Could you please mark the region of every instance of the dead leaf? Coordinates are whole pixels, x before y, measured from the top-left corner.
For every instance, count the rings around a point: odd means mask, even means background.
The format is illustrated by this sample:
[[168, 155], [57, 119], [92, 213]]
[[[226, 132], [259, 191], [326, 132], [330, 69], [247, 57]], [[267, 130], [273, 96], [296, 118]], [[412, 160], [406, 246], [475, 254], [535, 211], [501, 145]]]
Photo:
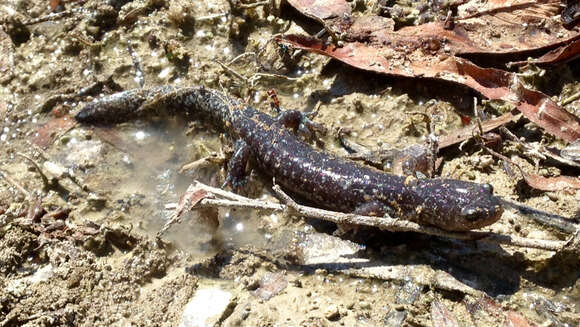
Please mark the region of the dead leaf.
[[[449, 134], [440, 137], [438, 143], [438, 151], [444, 148], [461, 142], [465, 140], [469, 139], [479, 132], [476, 125], [472, 124], [455, 130]], [[520, 116], [519, 114], [512, 112], [508, 112], [499, 117], [493, 118], [486, 121], [482, 122], [482, 129], [484, 133], [486, 133], [492, 130], [502, 126], [509, 122], [517, 120]]]
[[33, 143], [43, 148], [45, 148], [49, 145], [53, 143], [55, 139], [72, 128], [76, 125], [76, 121], [68, 115], [58, 118], [53, 118], [43, 125], [37, 130], [37, 136], [34, 138]]
[[533, 188], [544, 191], [554, 191], [571, 190], [569, 191], [580, 189], [580, 178], [576, 177], [567, 176], [547, 177], [531, 174], [522, 174], [527, 184]]
[[[306, 16], [316, 20], [344, 35], [346, 41], [363, 41], [358, 38], [366, 25], [371, 36], [364, 41], [370, 41], [368, 45], [411, 47], [419, 40], [430, 40], [440, 45], [435, 51], [442, 54], [446, 45], [449, 54], [509, 54], [530, 52], [534, 50], [549, 50], [580, 38], [580, 33], [576, 30], [567, 30], [559, 19], [554, 19], [561, 13], [560, 0], [544, 0], [538, 1], [518, 0], [469, 1], [458, 7], [458, 16], [455, 20], [454, 29], [446, 29], [444, 22], [436, 22], [413, 26], [404, 27], [394, 32], [390, 29], [377, 29], [371, 24], [358, 24], [357, 29], [353, 28], [359, 19], [367, 19], [372, 16], [360, 17], [352, 17], [347, 0], [289, 0], [289, 4]], [[387, 19], [383, 17], [374, 16], [378, 19]]]
[[431, 304], [431, 318], [433, 327], [459, 327], [458, 321], [456, 319], [443, 303], [435, 299]]
[[286, 44], [296, 48], [319, 53], [336, 59], [357, 68], [378, 73], [407, 77], [439, 79], [470, 87], [489, 99], [500, 99], [513, 103], [519, 111], [523, 113], [525, 117], [542, 127], [548, 132], [570, 142], [580, 138], [580, 119], [560, 107], [548, 96], [540, 92], [525, 88], [516, 74], [498, 69], [488, 68], [482, 68], [464, 59], [455, 57], [425, 57], [421, 51], [415, 51], [411, 54], [400, 53], [389, 48], [379, 48], [358, 42], [346, 43], [342, 48], [313, 38], [294, 35], [276, 36], [277, 42]]
[[524, 316], [514, 311], [508, 311], [506, 314], [507, 322], [507, 326], [510, 327], [532, 327], [532, 326]]
[[467, 1], [458, 7], [459, 11], [452, 28], [444, 22], [433, 22], [415, 26], [410, 26], [394, 31], [388, 18], [373, 16], [352, 17], [346, 0], [291, 0], [290, 4], [303, 14], [324, 24], [325, 28], [340, 32], [343, 42], [338, 46], [314, 39], [292, 35], [278, 36], [277, 41], [305, 50], [327, 55], [357, 68], [385, 74], [415, 78], [428, 78], [441, 79], [470, 87], [490, 99], [500, 99], [514, 103], [524, 116], [542, 127], [548, 132], [570, 142], [580, 138], [580, 120], [557, 105], [547, 95], [524, 87], [516, 74], [498, 69], [479, 67], [467, 60], [455, 55], [478, 54], [517, 54], [524, 55], [533, 51], [548, 50], [564, 46], [560, 52], [547, 56], [544, 60], [558, 62], [572, 58], [578, 53], [575, 41], [580, 40], [579, 30], [567, 30], [558, 16], [562, 11], [560, 0], [545, 0], [537, 1], [515, 0]]
[[515, 66], [524, 65], [530, 63], [541, 65], [552, 65], [564, 63], [568, 62], [580, 57], [580, 40], [576, 40], [571, 43], [564, 45], [547, 53], [540, 57], [536, 59], [532, 59], [525, 61], [520, 61], [511, 63], [510, 65], [517, 65]]
[[270, 299], [278, 294], [287, 287], [288, 282], [283, 272], [279, 272], [275, 273], [266, 273], [261, 279], [259, 288], [255, 290], [252, 294], [266, 301]]
[[61, 1], [59, 0], [50, 0], [50, 8], [53, 13], [60, 4], [61, 4]]
[[180, 216], [184, 213], [191, 210], [197, 203], [208, 196], [208, 194], [205, 190], [194, 188], [188, 188], [184, 194], [180, 198], [176, 209], [175, 210], [175, 215]]

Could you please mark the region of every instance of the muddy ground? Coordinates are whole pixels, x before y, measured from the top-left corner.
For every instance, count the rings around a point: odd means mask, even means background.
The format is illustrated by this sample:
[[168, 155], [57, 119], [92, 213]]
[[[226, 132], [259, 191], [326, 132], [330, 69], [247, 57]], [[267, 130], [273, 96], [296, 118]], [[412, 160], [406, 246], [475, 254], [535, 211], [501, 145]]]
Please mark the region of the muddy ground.
[[[271, 112], [267, 89], [275, 89], [283, 107], [318, 112], [314, 120], [329, 128], [317, 146], [340, 155], [347, 155], [337, 139], [339, 128], [350, 130], [349, 139], [370, 148], [400, 147], [425, 141], [426, 125], [407, 114], [416, 111], [427, 113], [435, 120], [436, 134], [444, 134], [461, 126], [461, 116], [471, 116], [474, 93], [451, 85], [370, 75], [314, 54], [297, 53], [268, 41], [276, 32], [316, 33], [321, 27], [284, 5], [278, 12], [264, 5], [222, 1], [62, 1], [65, 13], [25, 25], [21, 24], [50, 14], [49, 0], [4, 0], [0, 6], [0, 172], [0, 326], [334, 326], [501, 326], [578, 326], [580, 319], [580, 290], [577, 242], [558, 252], [454, 240], [411, 233], [388, 233], [370, 229], [340, 238], [332, 235], [336, 225], [281, 214], [220, 208], [217, 232], [207, 225], [206, 212], [196, 213], [171, 228], [158, 240], [155, 236], [171, 214], [171, 208], [193, 179], [218, 187], [223, 180], [223, 165], [217, 164], [180, 173], [182, 165], [213, 154], [231, 153], [231, 143], [203, 122], [185, 122], [174, 118], [135, 122], [103, 128], [75, 125], [71, 116], [92, 98], [120, 90], [161, 85], [205, 85], [245, 99], [265, 112]], [[578, 211], [579, 192], [540, 192], [532, 189], [473, 144], [444, 150], [440, 175], [494, 185], [497, 195], [570, 218]], [[538, 224], [508, 209], [498, 222], [484, 230], [515, 236], [564, 241], [571, 235]], [[580, 90], [580, 72], [574, 63], [548, 70], [538, 87], [558, 100]], [[270, 181], [254, 170], [243, 192], [248, 196], [275, 201]], [[528, 141], [563, 146], [523, 119], [507, 127]], [[538, 172], [546, 177], [579, 172], [541, 162]], [[511, 157], [521, 152], [517, 145], [506, 142], [502, 152]], [[501, 113], [501, 103], [488, 103], [483, 108], [492, 115]], [[516, 159], [527, 171], [534, 171], [533, 159]], [[358, 1], [357, 11], [371, 10], [372, 2]], [[568, 111], [579, 113], [580, 100], [565, 106]]]

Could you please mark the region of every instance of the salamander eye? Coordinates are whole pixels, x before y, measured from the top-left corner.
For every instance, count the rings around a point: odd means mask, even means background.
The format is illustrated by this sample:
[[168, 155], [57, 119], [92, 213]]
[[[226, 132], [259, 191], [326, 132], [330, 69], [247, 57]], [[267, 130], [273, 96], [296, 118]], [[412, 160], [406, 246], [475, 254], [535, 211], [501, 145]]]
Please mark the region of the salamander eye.
[[484, 212], [476, 208], [473, 208], [465, 207], [461, 209], [461, 217], [469, 221], [476, 221], [484, 217]]
[[487, 183], [488, 184], [483, 184], [482, 187], [485, 191], [491, 193], [489, 194], [493, 194], [493, 187], [492, 185]]

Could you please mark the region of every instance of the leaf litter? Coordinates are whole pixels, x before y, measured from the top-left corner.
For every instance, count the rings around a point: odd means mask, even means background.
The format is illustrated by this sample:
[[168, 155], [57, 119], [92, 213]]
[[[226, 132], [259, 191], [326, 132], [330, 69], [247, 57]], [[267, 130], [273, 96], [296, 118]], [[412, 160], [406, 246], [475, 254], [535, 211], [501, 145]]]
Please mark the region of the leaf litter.
[[[141, 187], [125, 194], [119, 192], [141, 167], [137, 160], [126, 160], [138, 146], [108, 146], [126, 143], [112, 131], [87, 131], [86, 136], [57, 123], [38, 128], [45, 120], [60, 119], [38, 113], [39, 125], [24, 113], [43, 104], [49, 112], [65, 100], [75, 110], [73, 102], [86, 101], [72, 93], [96, 82], [111, 77], [125, 89], [137, 87], [136, 65], [124, 47], [128, 39], [141, 61], [146, 84], [187, 83], [227, 89], [229, 93], [247, 95], [216, 65], [205, 63], [214, 60], [227, 63], [242, 50], [258, 53], [272, 35], [295, 23], [281, 17], [251, 1], [219, 2], [209, 8], [203, 2], [175, 1], [53, 1], [65, 7], [66, 15], [50, 14], [48, 1], [8, 1], [0, 7], [1, 15], [10, 15], [6, 8], [24, 16], [30, 27], [16, 27], [35, 31], [29, 36], [8, 24], [7, 33], [17, 41], [4, 44], [0, 62], [8, 62], [7, 74], [1, 76], [0, 123], [10, 129], [0, 134], [9, 137], [2, 144], [1, 166], [4, 177], [10, 176], [33, 194], [42, 187], [37, 169], [23, 163], [17, 152], [35, 153], [29, 143], [39, 130], [51, 162], [83, 150], [63, 145], [67, 140], [97, 143], [99, 156], [78, 167], [74, 161], [65, 165], [90, 183], [91, 189], [105, 192], [87, 194], [64, 179], [71, 192], [64, 200], [51, 191], [43, 196], [41, 205], [13, 192], [15, 188], [0, 180], [0, 264], [2, 290], [0, 322], [7, 325], [76, 324], [103, 325], [124, 324], [179, 325], [183, 309], [199, 288], [209, 283], [229, 290], [237, 296], [220, 318], [223, 325], [266, 325], [286, 320], [294, 325], [353, 325], [358, 323], [381, 324], [391, 318], [398, 324], [430, 325], [434, 321], [452, 326], [454, 318], [466, 325], [482, 322], [481, 316], [466, 313], [472, 303], [488, 316], [481, 325], [499, 325], [515, 310], [537, 324], [549, 318], [555, 325], [574, 320], [574, 310], [566, 305], [575, 299], [560, 298], [554, 293], [577, 294], [571, 285], [557, 285], [559, 269], [570, 266], [578, 247], [562, 260], [554, 263], [545, 251], [482, 246], [405, 233], [379, 233], [380, 245], [367, 238], [357, 247], [365, 249], [314, 265], [302, 264], [309, 259], [294, 249], [304, 235], [322, 236], [333, 242], [310, 242], [307, 247], [335, 253], [343, 239], [313, 229], [309, 224], [282, 216], [252, 215], [265, 246], [260, 249], [253, 240], [238, 248], [221, 250], [204, 262], [215, 275], [209, 279], [191, 269], [200, 256], [146, 235], [147, 224], [158, 216], [148, 203], [178, 201], [167, 186], [149, 194]], [[562, 242], [562, 235], [507, 215], [501, 225], [492, 227], [496, 233]], [[283, 106], [307, 107], [304, 101], [293, 100], [293, 93], [316, 99], [307, 88], [320, 92], [323, 78], [302, 77], [287, 80], [280, 93]], [[476, 23], [484, 16], [473, 14], [480, 11], [497, 23], [515, 18], [504, 15], [512, 1], [468, 2], [477, 5], [475, 11], [459, 6], [459, 16]], [[343, 14], [351, 5], [344, 3], [342, 8], [328, 10], [321, 20], [334, 42], [351, 42], [343, 32], [351, 23]], [[412, 49], [430, 53], [445, 53], [445, 45], [433, 37], [413, 48], [415, 40], [409, 35], [399, 43], [403, 52], [389, 51], [384, 55], [405, 64], [405, 56], [413, 57]], [[366, 20], [375, 22], [370, 33], [359, 20], [356, 38], [363, 44], [382, 29], [412, 30], [379, 17]], [[270, 273], [274, 275], [275, 295], [266, 301], [253, 297], [254, 281]], [[569, 195], [555, 191], [556, 201], [536, 193], [516, 192], [520, 195], [560, 211]], [[449, 55], [468, 61], [486, 46], [475, 42], [471, 45], [449, 45]], [[232, 221], [240, 211], [220, 209], [220, 229], [244, 227], [246, 235], [251, 227], [245, 220]], [[322, 103], [325, 124], [333, 125], [335, 117], [346, 113], [340, 101], [349, 98], [337, 95], [336, 103]], [[191, 60], [180, 61], [190, 69], [177, 68], [175, 62], [165, 62], [167, 44], [174, 45]], [[492, 182], [504, 195], [517, 193], [475, 168], [470, 178]], [[197, 159], [185, 149], [198, 146], [188, 143], [167, 157], [181, 163]], [[321, 73], [321, 61], [307, 55], [300, 59], [298, 68]], [[190, 127], [192, 142], [206, 142], [213, 132], [195, 125]], [[497, 43], [492, 46], [501, 56], [519, 52], [529, 40], [524, 38], [516, 50]], [[204, 237], [188, 228], [200, 221], [185, 222], [179, 228], [190, 240]], [[419, 290], [406, 305], [397, 300], [408, 285]], [[541, 14], [552, 7], [540, 2], [519, 7]], [[158, 158], [162, 149], [175, 146], [161, 140], [156, 150], [147, 152], [149, 160]], [[535, 273], [539, 264], [555, 269], [540, 278]], [[341, 260], [365, 261], [346, 272]], [[51, 83], [42, 83], [35, 70], [47, 70]], [[149, 180], [163, 177], [165, 172], [157, 171], [144, 173]], [[496, 307], [486, 306], [484, 292], [493, 295]], [[50, 101], [55, 93], [70, 88], [60, 101]], [[28, 226], [21, 223], [30, 212], [30, 217], [41, 217]], [[561, 42], [569, 41], [572, 32], [561, 30]], [[307, 1], [323, 8], [333, 1]], [[451, 5], [437, 12], [443, 22]], [[526, 320], [510, 318], [511, 324], [524, 326]], [[50, 29], [56, 27], [61, 31], [52, 42]], [[473, 135], [474, 126], [466, 126], [465, 139]], [[235, 66], [243, 74], [257, 72], [242, 66]], [[50, 274], [39, 283], [37, 276], [48, 270]], [[428, 31], [444, 31], [434, 22]], [[192, 203], [204, 195], [189, 194]], [[514, 111], [509, 121], [515, 121], [520, 114]], [[266, 92], [258, 86], [257, 99]], [[549, 39], [541, 44], [546, 49], [553, 40]], [[253, 36], [239, 43], [235, 40], [249, 35]], [[513, 271], [518, 278], [506, 282]], [[58, 20], [71, 16], [73, 23]], [[356, 114], [370, 119], [369, 112]], [[296, 73], [291, 65], [284, 72]], [[357, 93], [367, 105], [365, 94]], [[213, 214], [204, 216], [215, 223]], [[546, 20], [546, 27], [558, 21]], [[376, 113], [380, 118], [386, 111]]]
[[[345, 0], [310, 2], [289, 2], [300, 12], [336, 29], [343, 39], [337, 43], [300, 35], [288, 35], [276, 36], [277, 42], [331, 57], [357, 68], [383, 74], [405, 77], [439, 79], [466, 86], [473, 89], [489, 99], [499, 99], [513, 103], [524, 116], [552, 134], [570, 142], [580, 138], [580, 119], [559, 106], [546, 94], [525, 87], [516, 73], [500, 69], [480, 67], [463, 57], [467, 55], [511, 55], [549, 49], [564, 45], [577, 43], [580, 35], [577, 30], [567, 30], [555, 16], [560, 12], [560, 1], [549, 0], [540, 2], [509, 1], [507, 6], [494, 7], [494, 5], [506, 5], [505, 1], [492, 1], [486, 2], [492, 8], [474, 8], [479, 14], [456, 19], [451, 29], [443, 22], [436, 22], [402, 28], [396, 31], [388, 30], [388, 18], [377, 16], [353, 17], [345, 7]], [[470, 6], [475, 0], [459, 7]]]

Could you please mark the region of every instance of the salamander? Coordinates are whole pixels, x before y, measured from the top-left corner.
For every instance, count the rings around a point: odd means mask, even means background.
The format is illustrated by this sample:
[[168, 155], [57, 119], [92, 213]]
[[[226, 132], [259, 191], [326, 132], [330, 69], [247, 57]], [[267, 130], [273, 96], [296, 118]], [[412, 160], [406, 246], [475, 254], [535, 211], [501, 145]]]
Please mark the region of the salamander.
[[296, 131], [307, 133], [313, 129], [313, 124], [302, 112], [295, 110], [282, 111], [277, 117], [259, 111], [237, 99], [204, 87], [184, 87], [163, 86], [147, 89], [130, 90], [99, 98], [89, 103], [76, 114], [76, 121], [89, 124], [107, 124], [124, 122], [137, 117], [164, 114], [182, 114], [187, 119], [206, 119], [236, 142], [234, 152], [228, 166], [227, 183], [235, 187], [244, 182], [247, 160], [253, 158], [262, 172], [273, 177], [286, 190], [294, 193], [323, 208], [338, 211], [380, 216], [388, 214], [422, 224], [435, 226], [448, 231], [463, 231], [480, 228], [491, 224], [499, 219], [503, 211], [500, 199], [494, 195], [491, 185], [451, 179], [421, 179], [394, 175], [315, 149], [296, 135]]

